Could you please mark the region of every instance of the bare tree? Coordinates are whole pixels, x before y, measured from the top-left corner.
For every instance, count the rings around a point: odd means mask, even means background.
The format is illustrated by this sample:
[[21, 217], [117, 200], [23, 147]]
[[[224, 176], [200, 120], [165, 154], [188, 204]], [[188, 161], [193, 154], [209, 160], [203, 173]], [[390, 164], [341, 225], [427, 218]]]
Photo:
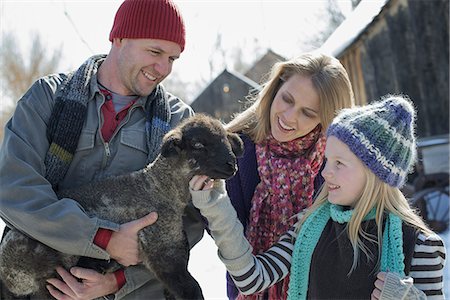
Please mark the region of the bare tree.
[[56, 71], [61, 59], [62, 49], [61, 47], [50, 53], [45, 47], [39, 34], [33, 34], [32, 41], [29, 51], [24, 55], [21, 54], [19, 46], [14, 35], [10, 33], [7, 33], [2, 36], [2, 46], [0, 50], [0, 61], [2, 62], [0, 66], [0, 74], [1, 78], [5, 83], [6, 88], [5, 93], [13, 99], [19, 99], [35, 80], [40, 77]]
[[224, 47], [222, 43], [222, 33], [219, 31], [216, 36], [216, 39], [211, 53], [209, 58], [210, 76], [210, 80], [212, 79], [216, 72], [220, 71], [224, 68], [226, 67], [226, 55]]
[[351, 0], [352, 8], [355, 9], [361, 1], [362, 0]]
[[327, 37], [332, 34], [335, 29], [344, 21], [345, 17], [340, 8], [337, 2], [339, 0], [328, 0], [328, 4], [327, 9], [329, 16], [329, 26], [327, 32], [326, 30]]
[[[243, 74], [250, 68], [252, 64], [254, 64], [256, 59], [262, 55], [267, 49], [261, 46], [260, 42], [258, 38], [254, 38], [249, 41], [245, 40], [241, 46], [231, 49], [230, 54], [230, 59], [233, 64], [232, 69], [236, 72]], [[250, 58], [245, 56], [245, 52], [250, 54]]]
[[200, 78], [199, 81], [192, 82], [188, 82], [187, 80], [182, 79], [179, 73], [175, 71], [173, 71], [162, 83], [167, 90], [167, 91], [183, 100], [184, 101], [189, 104], [193, 101], [195, 96], [197, 96], [198, 91], [200, 91], [205, 84], [205, 81]]
[[[56, 71], [62, 56], [62, 47], [51, 52], [45, 47], [39, 34], [33, 34], [30, 49], [22, 54], [15, 36], [11, 33], [2, 33], [0, 52], [0, 76], [2, 97], [11, 99], [16, 102], [33, 83], [38, 78]], [[2, 129], [12, 113], [12, 108], [5, 108], [0, 111], [0, 125]], [[3, 137], [3, 129], [0, 132], [0, 141]], [[1, 104], [7, 106], [4, 102]]]
[[345, 17], [340, 8], [337, 2], [339, 0], [327, 0], [327, 4], [325, 9], [322, 14], [324, 14], [320, 17], [326, 19], [327, 25], [323, 29], [319, 30], [312, 35], [306, 42], [309, 46], [307, 50], [315, 49], [320, 47], [342, 22], [345, 18]]

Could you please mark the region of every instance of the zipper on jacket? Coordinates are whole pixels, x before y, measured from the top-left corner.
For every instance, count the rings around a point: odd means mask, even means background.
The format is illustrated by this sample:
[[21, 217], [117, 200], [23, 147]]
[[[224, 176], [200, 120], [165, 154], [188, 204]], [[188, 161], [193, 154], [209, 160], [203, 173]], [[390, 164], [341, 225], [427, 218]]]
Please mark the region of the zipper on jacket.
[[[103, 116], [101, 112], [101, 107], [104, 103], [105, 102], [105, 98], [103, 94], [102, 93], [103, 101], [101, 104], [98, 108], [98, 114], [100, 122], [99, 126], [100, 134], [100, 138], [104, 145], [105, 153], [104, 159], [102, 165], [102, 169], [106, 168], [108, 162], [111, 155], [111, 151], [109, 146], [109, 142], [105, 142], [101, 133], [101, 129], [103, 126], [104, 121]], [[116, 135], [125, 124], [129, 121], [131, 114], [133, 110], [140, 106], [135, 103], [129, 109], [126, 116], [115, 130], [110, 139], [110, 143], [114, 139]]]
[[104, 145], [105, 151], [105, 155], [104, 160], [102, 166], [102, 168], [105, 168], [111, 155], [111, 152], [109, 147], [109, 143], [107, 142], [105, 142]]
[[102, 163], [102, 169], [104, 169], [107, 165], [109, 159], [111, 155], [110, 146], [109, 148], [109, 143], [105, 141], [102, 135], [101, 130], [102, 127], [104, 122], [103, 115], [101, 112], [101, 108], [102, 106], [105, 102], [105, 96], [101, 93], [100, 93], [103, 99], [102, 103], [99, 106], [97, 111], [99, 119], [99, 135], [102, 142], [104, 146], [105, 152]]

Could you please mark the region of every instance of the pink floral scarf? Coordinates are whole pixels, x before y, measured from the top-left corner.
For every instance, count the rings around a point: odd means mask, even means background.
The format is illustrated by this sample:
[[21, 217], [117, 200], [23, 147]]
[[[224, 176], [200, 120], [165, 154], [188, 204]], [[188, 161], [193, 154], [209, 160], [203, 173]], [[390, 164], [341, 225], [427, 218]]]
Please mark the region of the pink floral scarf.
[[[258, 170], [261, 181], [257, 186], [252, 199], [249, 224], [246, 234], [255, 255], [266, 251], [284, 233], [295, 223], [295, 218], [290, 218], [312, 204], [312, 197], [314, 190], [314, 179], [318, 173], [323, 160], [326, 141], [325, 137], [321, 132], [321, 126], [319, 125], [306, 136], [287, 142], [278, 142], [271, 135], [261, 143], [256, 145], [256, 154], [258, 165]], [[287, 277], [267, 290], [269, 299], [278, 300], [287, 298], [289, 275]], [[263, 299], [263, 293], [247, 296], [239, 295], [237, 299]]]

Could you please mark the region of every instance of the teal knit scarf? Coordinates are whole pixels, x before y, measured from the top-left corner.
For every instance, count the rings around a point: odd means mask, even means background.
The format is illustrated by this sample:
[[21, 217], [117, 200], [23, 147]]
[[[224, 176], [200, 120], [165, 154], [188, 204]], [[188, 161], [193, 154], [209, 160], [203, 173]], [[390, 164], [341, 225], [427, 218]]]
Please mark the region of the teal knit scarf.
[[[90, 89], [90, 81], [93, 75], [97, 74], [98, 68], [105, 58], [105, 55], [98, 55], [90, 58], [76, 71], [67, 77], [57, 95], [47, 129], [47, 137], [50, 146], [45, 158], [46, 174], [45, 176], [55, 189], [59, 183], [63, 179], [68, 169], [73, 158], [87, 113], [87, 102], [89, 101]], [[155, 159], [159, 152], [163, 136], [170, 130], [170, 108], [168, 103], [167, 94], [161, 85], [158, 85], [148, 97], [145, 105], [147, 144], [149, 152], [147, 163], [151, 162]]]
[[[307, 295], [308, 284], [310, 265], [313, 252], [324, 229], [330, 218], [334, 221], [341, 224], [349, 222], [354, 210], [344, 210], [341, 206], [332, 204], [327, 201], [313, 212], [303, 224], [297, 237], [294, 248], [290, 275], [291, 277], [288, 294], [288, 300], [306, 299]], [[404, 259], [402, 233], [402, 222], [399, 217], [391, 213], [389, 213], [387, 218], [383, 235], [380, 270], [394, 272], [404, 276]], [[363, 220], [375, 219], [376, 212], [374, 207]], [[353, 256], [353, 253], [348, 254]]]

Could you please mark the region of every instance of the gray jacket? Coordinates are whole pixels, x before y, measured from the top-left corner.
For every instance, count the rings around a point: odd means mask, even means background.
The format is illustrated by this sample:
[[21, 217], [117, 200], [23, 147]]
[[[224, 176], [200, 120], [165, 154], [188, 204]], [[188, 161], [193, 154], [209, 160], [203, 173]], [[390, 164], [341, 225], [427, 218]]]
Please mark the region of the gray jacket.
[[[0, 215], [7, 225], [19, 229], [32, 237], [61, 252], [102, 259], [109, 259], [109, 254], [92, 242], [99, 227], [118, 231], [119, 224], [87, 216], [80, 205], [76, 201], [67, 198], [58, 200], [51, 186], [44, 176], [45, 172], [44, 158], [49, 148], [49, 144], [45, 134], [57, 92], [66, 76], [65, 74], [46, 76], [38, 80], [19, 101], [14, 115], [5, 127], [4, 141], [0, 150]], [[72, 187], [113, 175], [123, 174], [145, 167], [148, 151], [146, 142], [144, 105], [147, 98], [141, 98], [133, 104], [123, 122], [117, 129], [109, 143], [103, 141], [100, 131], [103, 122], [100, 109], [105, 100], [98, 87], [96, 74], [91, 79], [89, 100], [87, 108], [87, 115], [73, 160], [65, 177], [59, 184], [60, 189]], [[116, 299], [156, 299], [163, 298], [163, 288], [151, 273], [140, 266], [133, 266], [125, 269], [126, 283], [116, 295]], [[204, 226], [200, 214], [191, 206], [186, 212], [185, 227], [191, 247], [202, 238]], [[170, 94], [169, 101], [171, 116], [170, 124], [173, 129], [183, 118], [190, 117], [193, 113], [191, 108], [179, 99]]]

